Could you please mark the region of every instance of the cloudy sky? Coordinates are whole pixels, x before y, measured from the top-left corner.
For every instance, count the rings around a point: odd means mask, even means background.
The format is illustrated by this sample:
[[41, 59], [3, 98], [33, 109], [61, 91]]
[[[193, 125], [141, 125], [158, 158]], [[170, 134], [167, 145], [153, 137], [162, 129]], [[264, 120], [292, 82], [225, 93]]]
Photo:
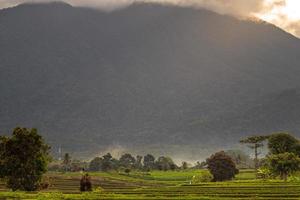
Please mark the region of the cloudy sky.
[[[215, 11], [224, 14], [229, 14], [244, 17], [257, 17], [272, 23], [297, 36], [300, 37], [300, 0], [63, 0], [66, 2], [74, 6], [86, 6], [95, 8], [112, 10], [112, 9], [121, 7], [126, 6], [134, 2], [139, 2], [143, 1], [148, 2], [152, 2], [169, 3], [176, 4], [181, 6], [185, 6], [204, 7]], [[26, 2], [46, 2], [50, 0], [0, 0], [0, 8], [4, 8], [14, 6]]]

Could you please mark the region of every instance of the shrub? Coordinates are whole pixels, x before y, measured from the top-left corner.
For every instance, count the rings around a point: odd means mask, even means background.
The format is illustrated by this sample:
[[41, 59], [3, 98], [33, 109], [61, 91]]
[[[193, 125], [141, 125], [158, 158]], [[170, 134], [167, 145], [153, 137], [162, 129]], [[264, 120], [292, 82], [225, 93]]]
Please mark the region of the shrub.
[[267, 167], [260, 167], [257, 171], [256, 176], [258, 177], [256, 178], [265, 179], [263, 180], [273, 178], [271, 170]]
[[192, 184], [197, 184], [205, 182], [211, 182], [213, 179], [213, 175], [208, 171], [202, 171], [200, 174], [193, 176], [192, 181], [191, 180]]
[[83, 192], [88, 191], [92, 191], [92, 184], [91, 179], [88, 174], [86, 174], [81, 178], [80, 183], [80, 191]]
[[213, 176], [213, 181], [221, 181], [230, 180], [235, 177], [235, 175], [238, 173], [238, 169], [237, 169], [235, 164], [230, 156], [226, 155], [224, 151], [222, 151], [214, 154], [209, 158], [207, 160], [208, 168], [211, 173]]
[[127, 168], [123, 171], [127, 174], [129, 174], [131, 171], [131, 169]]

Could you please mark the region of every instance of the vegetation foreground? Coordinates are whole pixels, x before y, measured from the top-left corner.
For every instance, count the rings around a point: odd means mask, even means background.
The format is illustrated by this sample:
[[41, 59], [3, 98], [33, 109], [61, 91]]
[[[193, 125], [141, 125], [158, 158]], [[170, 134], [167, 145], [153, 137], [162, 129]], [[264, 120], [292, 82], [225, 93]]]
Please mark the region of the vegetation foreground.
[[50, 179], [51, 185], [48, 190], [41, 192], [10, 192], [5, 186], [5, 184], [1, 184], [0, 189], [1, 189], [0, 198], [3, 199], [300, 199], [300, 182], [297, 175], [287, 181], [275, 180], [269, 180], [255, 179], [255, 170], [242, 170], [233, 181], [219, 182], [212, 182], [197, 184], [190, 184], [194, 176], [205, 170], [188, 170], [184, 171], [170, 171], [166, 172], [160, 171], [155, 171], [147, 173], [137, 172], [132, 172], [131, 174], [100, 172], [91, 173], [94, 189], [92, 192], [80, 193], [78, 189], [81, 173], [50, 173], [45, 176]]
[[[151, 153], [144, 156], [138, 155], [134, 157], [128, 153], [123, 154], [118, 160], [109, 153], [95, 158], [89, 162], [73, 161], [67, 152], [63, 160], [53, 161], [50, 154], [50, 148], [36, 130], [16, 127], [11, 137], [5, 136], [0, 136], [0, 199], [300, 199], [300, 141], [288, 133], [275, 133], [270, 135], [250, 136], [240, 141], [254, 151], [254, 160], [237, 151], [220, 151], [213, 154], [203, 162], [198, 162], [192, 167], [186, 162], [182, 162], [182, 166], [177, 166], [170, 157], [161, 156], [156, 159]], [[259, 157], [260, 150], [267, 143], [269, 152], [263, 157]], [[252, 167], [252, 169], [245, 170], [244, 166]], [[51, 161], [53, 165], [48, 165]]]

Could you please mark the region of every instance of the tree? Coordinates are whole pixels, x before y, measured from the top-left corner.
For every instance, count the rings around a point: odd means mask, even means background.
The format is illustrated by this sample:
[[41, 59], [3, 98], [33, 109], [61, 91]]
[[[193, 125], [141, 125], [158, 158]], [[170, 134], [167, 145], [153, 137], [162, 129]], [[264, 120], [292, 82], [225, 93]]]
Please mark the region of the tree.
[[70, 171], [72, 159], [71, 161], [71, 155], [70, 157], [69, 153], [65, 153], [63, 161], [63, 164], [65, 171]]
[[269, 156], [268, 160], [269, 160], [270, 169], [274, 175], [279, 175], [282, 180], [287, 180], [287, 177], [291, 174], [295, 172], [300, 169], [300, 158], [296, 155], [294, 153], [286, 152], [285, 153], [275, 154]]
[[300, 146], [299, 141], [288, 133], [277, 133], [271, 135], [268, 140], [268, 147], [270, 151], [270, 153], [275, 154], [279, 154], [287, 152], [291, 152], [297, 154], [299, 157], [300, 153], [299, 148]]
[[137, 155], [136, 158], [136, 160], [134, 168], [138, 169], [142, 169], [143, 165], [142, 166], [142, 161], [143, 157], [139, 155]]
[[199, 169], [204, 169], [205, 168], [207, 164], [206, 161], [202, 161], [202, 162], [197, 161], [194, 167], [192, 168]]
[[99, 157], [94, 158], [90, 163], [89, 166], [89, 170], [92, 171], [99, 171], [101, 170], [101, 166], [103, 159]]
[[101, 170], [105, 171], [109, 171], [109, 170], [113, 169], [113, 158], [110, 153], [107, 153], [107, 154], [103, 156], [102, 164], [101, 169]]
[[115, 170], [119, 169], [120, 165], [120, 163], [118, 159], [112, 158], [110, 162], [111, 164], [111, 169]]
[[153, 155], [149, 154], [145, 155], [147, 156], [144, 156], [143, 162], [145, 170], [146, 169], [147, 170], [151, 170], [155, 168], [155, 157]]
[[235, 176], [238, 172], [238, 169], [237, 169], [235, 164], [230, 156], [226, 155], [227, 154], [223, 151], [213, 154], [210, 158], [209, 157], [206, 161], [210, 172], [213, 176], [213, 181], [221, 181], [230, 180], [235, 177]]
[[47, 165], [50, 159], [49, 153], [50, 147], [45, 143], [43, 139], [38, 133], [36, 129], [18, 128], [14, 129], [13, 133], [11, 137], [0, 137], [0, 147], [1, 172], [1, 176], [7, 180], [7, 186], [13, 190], [17, 190], [34, 191], [38, 189], [41, 183], [42, 176], [47, 170]]
[[184, 161], [183, 163], [182, 161], [182, 166], [180, 167], [184, 170], [188, 169], [188, 163]]
[[127, 168], [131, 169], [131, 167], [132, 169], [135, 163], [136, 162], [134, 157], [131, 154], [127, 153], [123, 155], [122, 155], [119, 160], [121, 166]]
[[260, 135], [262, 136], [253, 136], [247, 137], [247, 138], [240, 141], [240, 143], [247, 144], [249, 148], [254, 149], [254, 153], [255, 159], [254, 157], [255, 168], [256, 170], [259, 166], [258, 167], [259, 162], [258, 157], [260, 154], [260, 152], [258, 152], [258, 149], [264, 146], [263, 142], [267, 139], [268, 139], [269, 136], [264, 136]]
[[158, 170], [162, 170], [164, 171], [171, 170], [175, 170], [177, 167], [174, 163], [172, 159], [170, 157], [166, 157], [162, 156], [158, 158], [156, 162], [156, 166]]

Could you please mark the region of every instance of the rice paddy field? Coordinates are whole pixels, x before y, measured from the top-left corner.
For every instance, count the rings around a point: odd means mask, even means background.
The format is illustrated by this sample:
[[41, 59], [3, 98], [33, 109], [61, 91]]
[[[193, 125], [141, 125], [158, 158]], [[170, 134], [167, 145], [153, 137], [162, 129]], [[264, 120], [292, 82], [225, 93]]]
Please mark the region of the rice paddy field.
[[120, 174], [116, 172], [108, 173], [89, 173], [92, 178], [94, 191], [87, 193], [79, 193], [79, 187], [80, 173], [48, 173], [46, 176], [51, 185], [49, 189], [38, 193], [14, 192], [9, 191], [2, 182], [0, 185], [0, 199], [125, 199], [150, 199], [164, 199], [168, 200], [179, 199], [185, 200], [194, 199], [218, 199], [222, 200], [229, 199], [245, 199], [243, 200], [258, 199], [282, 200], [289, 199], [300, 199], [300, 182], [296, 180], [284, 182], [279, 180], [264, 180], [256, 179], [254, 171], [250, 170], [242, 170], [238, 176], [232, 181], [217, 183], [209, 183], [191, 184], [192, 177], [202, 172], [200, 170], [189, 170], [185, 171], [174, 171], [166, 172], [156, 171], [147, 173], [135, 172], [128, 174]]

